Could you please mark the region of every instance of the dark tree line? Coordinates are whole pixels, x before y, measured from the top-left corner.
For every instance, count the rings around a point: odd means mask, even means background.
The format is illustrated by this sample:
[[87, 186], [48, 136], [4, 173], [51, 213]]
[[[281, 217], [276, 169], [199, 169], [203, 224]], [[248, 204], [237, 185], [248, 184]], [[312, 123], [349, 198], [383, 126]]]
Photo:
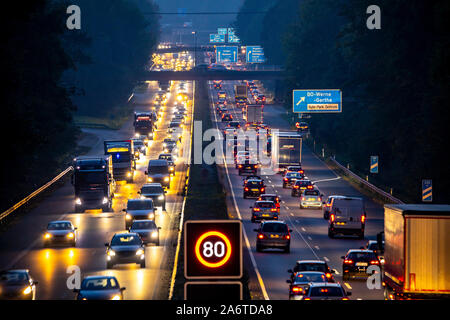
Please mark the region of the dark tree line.
[[[276, 63], [279, 56], [270, 53], [278, 50], [286, 57], [284, 62], [288, 75], [286, 82], [286, 101], [292, 101], [290, 97], [292, 89], [325, 88], [339, 88], [343, 90], [343, 114], [313, 115], [310, 120], [312, 135], [318, 145], [322, 146], [344, 164], [349, 163], [352, 169], [362, 174], [369, 174], [369, 156], [378, 154], [380, 167], [378, 175], [369, 175], [371, 180], [381, 186], [393, 188], [394, 194], [408, 201], [421, 202], [421, 179], [433, 179], [433, 198], [435, 203], [448, 203], [450, 199], [450, 167], [447, 163], [447, 148], [449, 137], [447, 126], [450, 114], [448, 109], [449, 93], [449, 38], [445, 22], [450, 13], [448, 1], [401, 0], [395, 1], [380, 0], [376, 3], [381, 9], [381, 30], [369, 30], [366, 26], [366, 8], [374, 3], [367, 0], [310, 0], [296, 1], [282, 0], [274, 7], [291, 2], [296, 2], [290, 7], [297, 12], [295, 17], [286, 11], [277, 18], [286, 24], [259, 25], [259, 31], [266, 34], [268, 28], [279, 36], [284, 50], [279, 49], [279, 39], [264, 42], [264, 48], [269, 57], [269, 61]], [[274, 17], [265, 16], [264, 21], [272, 21]]]
[[[129, 93], [134, 82], [133, 75], [145, 65], [157, 40], [159, 30], [156, 18], [144, 19], [136, 4], [143, 5], [141, 1], [112, 0], [74, 1], [31, 0], [9, 3], [8, 14], [4, 14], [1, 21], [2, 29], [7, 32], [2, 36], [2, 104], [2, 147], [0, 172], [1, 184], [0, 191], [1, 211], [7, 208], [55, 176], [68, 162], [73, 155], [80, 130], [73, 124], [73, 115], [76, 111], [100, 115]], [[66, 8], [71, 4], [80, 4], [82, 12], [82, 31], [69, 31], [66, 26]], [[72, 79], [83, 79], [82, 85]], [[85, 90], [86, 96], [76, 95]], [[152, 2], [145, 2], [149, 6], [154, 6]]]

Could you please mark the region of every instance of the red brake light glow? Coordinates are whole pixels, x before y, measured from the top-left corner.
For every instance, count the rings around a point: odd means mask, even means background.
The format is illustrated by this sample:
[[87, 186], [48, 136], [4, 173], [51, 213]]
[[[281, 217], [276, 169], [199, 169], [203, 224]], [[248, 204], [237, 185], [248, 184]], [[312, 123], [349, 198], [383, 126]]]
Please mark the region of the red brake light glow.
[[330, 221], [333, 222], [335, 221], [335, 216], [336, 215], [332, 214], [330, 216]]
[[351, 260], [345, 259], [344, 262], [344, 264], [353, 264], [353, 261]]
[[361, 218], [361, 223], [365, 223], [365, 215], [362, 215]]

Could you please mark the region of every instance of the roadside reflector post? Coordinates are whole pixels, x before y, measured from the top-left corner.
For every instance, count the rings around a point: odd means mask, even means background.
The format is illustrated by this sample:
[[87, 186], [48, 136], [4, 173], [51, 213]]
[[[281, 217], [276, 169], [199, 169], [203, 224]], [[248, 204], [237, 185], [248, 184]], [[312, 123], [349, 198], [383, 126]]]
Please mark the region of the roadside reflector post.
[[366, 181], [368, 181], [368, 175], [366, 175]]
[[393, 188], [390, 188], [390, 194], [393, 195]]
[[349, 169], [349, 163], [347, 163], [347, 169]]
[[324, 148], [322, 148], [322, 158], [325, 158], [324, 153]]

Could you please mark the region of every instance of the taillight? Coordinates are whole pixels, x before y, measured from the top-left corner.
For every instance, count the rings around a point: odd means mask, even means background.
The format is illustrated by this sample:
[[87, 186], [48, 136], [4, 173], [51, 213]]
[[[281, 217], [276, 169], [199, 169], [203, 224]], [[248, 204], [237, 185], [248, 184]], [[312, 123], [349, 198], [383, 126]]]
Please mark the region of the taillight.
[[245, 191], [249, 191], [249, 188], [247, 187], [244, 188]]
[[242, 168], [242, 165], [238, 165], [238, 168]]
[[362, 215], [361, 218], [361, 223], [365, 223], [365, 215]]
[[330, 273], [326, 273], [326, 278], [331, 278], [331, 274]]
[[349, 300], [349, 298], [345, 297], [343, 297], [342, 300]]
[[264, 186], [262, 189], [261, 187], [261, 192], [264, 192], [265, 190]]
[[285, 239], [288, 240], [290, 239], [290, 235], [285, 235]]
[[295, 185], [294, 188], [297, 189], [300, 187], [297, 185]]
[[265, 235], [264, 237], [264, 234], [259, 234], [258, 237], [260, 239], [264, 239]]
[[288, 181], [288, 179], [286, 178], [284, 178], [284, 181]]
[[326, 203], [326, 207], [331, 207], [331, 203], [327, 204]]
[[303, 288], [301, 287], [292, 287], [292, 290], [291, 288], [292, 293], [298, 293], [303, 292]]
[[322, 201], [322, 197], [321, 199], [319, 196], [318, 201]]
[[374, 261], [370, 261], [370, 265], [371, 264], [379, 265], [381, 263], [377, 260], [372, 260]]
[[344, 262], [344, 264], [353, 264], [353, 261], [351, 260], [345, 259]]
[[303, 174], [304, 172], [304, 170], [300, 170], [299, 173]]
[[272, 208], [271, 211], [272, 212], [276, 212], [278, 210], [276, 208]]
[[301, 200], [305, 200], [305, 197], [301, 197]]
[[335, 216], [336, 215], [332, 214], [330, 216], [330, 221], [333, 222], [335, 221]]
[[254, 211], [259, 212], [260, 210], [260, 208], [254, 208]]
[[304, 298], [304, 300], [312, 300], [309, 298]]

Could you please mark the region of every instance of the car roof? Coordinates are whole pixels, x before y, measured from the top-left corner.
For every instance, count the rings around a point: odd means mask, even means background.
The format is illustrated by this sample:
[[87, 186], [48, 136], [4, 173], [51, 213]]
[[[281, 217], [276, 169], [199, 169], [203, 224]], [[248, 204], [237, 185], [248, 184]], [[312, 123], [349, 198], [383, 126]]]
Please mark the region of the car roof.
[[117, 280], [115, 276], [103, 275], [92, 275], [90, 276], [85, 276], [83, 280], [100, 279], [105, 279], [105, 278], [109, 279], [113, 279]]
[[137, 198], [139, 199], [128, 199], [128, 202], [143, 202], [154, 201], [150, 198], [147, 198], [143, 199]]
[[162, 187], [161, 183], [147, 183], [143, 185], [142, 188], [145, 187], [159, 187], [163, 188]]
[[337, 287], [342, 288], [342, 285], [339, 283], [332, 283], [328, 282], [320, 283], [314, 282], [316, 283], [310, 283], [309, 287], [311, 288], [312, 287], [324, 287], [322, 286], [331, 287]]
[[349, 249], [347, 253], [347, 254], [352, 253], [374, 253], [374, 251], [373, 250], [363, 249]]
[[262, 179], [252, 178], [250, 179], [248, 179], [247, 182], [262, 182]]
[[147, 219], [143, 219], [141, 220], [134, 220], [133, 223], [138, 222], [156, 222], [153, 220]]
[[272, 223], [283, 224], [287, 225], [285, 221], [281, 220], [276, 221], [272, 220], [264, 220], [260, 223], [262, 224], [266, 224], [270, 223], [268, 224]]
[[56, 220], [48, 222], [48, 224], [55, 223], [72, 223], [71, 221], [67, 220]]
[[168, 164], [167, 160], [163, 159], [151, 159], [153, 160], [149, 160], [149, 167], [150, 165], [161, 166], [166, 165]]
[[326, 262], [322, 260], [298, 260], [296, 263], [296, 264], [309, 263], [322, 264], [326, 264]]
[[261, 203], [270, 203], [274, 204], [274, 202], [269, 200], [259, 200], [255, 201], [255, 205], [257, 202], [258, 204]]
[[138, 233], [130, 232], [117, 232], [119, 233], [115, 233], [114, 236], [130, 236], [130, 235], [134, 236], [138, 236]]
[[275, 194], [261, 194], [260, 197], [264, 197], [265, 196], [270, 197], [268, 196], [273, 197], [279, 197]]
[[9, 269], [5, 270], [0, 270], [0, 274], [2, 272], [10, 272], [25, 273], [29, 273], [29, 269]]
[[168, 156], [172, 157], [174, 156], [170, 153], [162, 153], [158, 155], [161, 156]]

